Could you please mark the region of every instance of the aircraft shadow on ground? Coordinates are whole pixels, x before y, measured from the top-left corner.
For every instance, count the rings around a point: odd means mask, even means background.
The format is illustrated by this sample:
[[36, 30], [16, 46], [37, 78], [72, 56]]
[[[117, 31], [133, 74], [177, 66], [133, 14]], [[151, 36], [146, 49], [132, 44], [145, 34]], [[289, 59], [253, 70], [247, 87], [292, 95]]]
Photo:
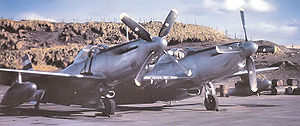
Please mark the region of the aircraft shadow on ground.
[[[61, 110], [53, 110], [41, 109], [37, 110], [32, 108], [21, 108], [17, 107], [13, 108], [5, 107], [1, 106], [0, 109], [0, 117], [3, 116], [39, 116], [51, 118], [68, 119], [75, 119], [72, 117], [81, 116], [90, 117], [94, 117], [96, 116], [87, 115], [83, 115], [84, 112], [94, 112], [95, 110], [88, 109], [86, 110]], [[146, 107], [130, 106], [118, 106], [117, 109], [118, 112], [141, 111], [161, 111], [164, 109], [169, 109], [172, 107], [180, 107], [184, 106], [203, 105], [202, 103], [192, 103], [190, 104], [177, 104], [170, 106], [152, 106], [150, 105]], [[104, 115], [98, 114], [96, 115], [98, 116], [102, 116]]]
[[[87, 109], [75, 110], [63, 110], [65, 111], [59, 110], [48, 110], [42, 109], [36, 110], [32, 108], [16, 108], [0, 107], [0, 117], [7, 116], [39, 116], [51, 118], [68, 119], [75, 119], [77, 118], [73, 118], [78, 116], [91, 117], [96, 117], [93, 115], [94, 116], [88, 115], [83, 115], [84, 112], [92, 112], [96, 110]], [[162, 111], [165, 109], [179, 110], [198, 111], [207, 111], [204, 106], [203, 103], [192, 103], [188, 104], [175, 104], [171, 106], [152, 106], [150, 105], [145, 107], [133, 106], [118, 106], [117, 109], [118, 112], [128, 112], [130, 113], [136, 111]], [[220, 111], [227, 111], [226, 107], [242, 106], [247, 107], [272, 107], [283, 106], [281, 105], [277, 105], [257, 104], [244, 104], [226, 105], [222, 105], [221, 103], [220, 107], [221, 107]], [[180, 107], [191, 106], [197, 106], [195, 105], [199, 106], [199, 108], [203, 107], [203, 109], [186, 108], [182, 108]], [[100, 114], [97, 116], [101, 116], [105, 117], [104, 116]]]
[[118, 111], [161, 111], [165, 108], [162, 106], [155, 106], [143, 107], [139, 107], [133, 106], [135, 107], [129, 106], [119, 106], [117, 107]]
[[283, 106], [281, 105], [277, 105], [263, 104], [239, 104], [240, 106], [251, 107], [274, 107]]
[[146, 107], [130, 106], [118, 106], [118, 111], [122, 112], [127, 111], [162, 111], [164, 109], [168, 109], [178, 107], [187, 106], [191, 106], [198, 105], [203, 106], [203, 103], [192, 103], [188, 104], [177, 104], [169, 106], [168, 105], [158, 106], [151, 106], [151, 105]]
[[4, 107], [0, 107], [0, 117], [3, 116], [39, 116], [51, 118], [68, 119], [75, 119], [71, 117], [79, 116], [85, 112], [96, 111], [94, 110], [77, 110], [67, 111], [47, 110], [41, 109], [37, 110], [32, 108], [14, 108]]

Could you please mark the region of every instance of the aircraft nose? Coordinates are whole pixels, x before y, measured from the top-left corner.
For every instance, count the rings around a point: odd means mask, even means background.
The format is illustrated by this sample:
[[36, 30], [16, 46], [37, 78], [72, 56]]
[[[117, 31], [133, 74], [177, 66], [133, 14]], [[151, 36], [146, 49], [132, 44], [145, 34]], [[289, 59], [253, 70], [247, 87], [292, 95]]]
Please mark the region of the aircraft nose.
[[256, 53], [257, 49], [258, 49], [258, 45], [253, 42], [251, 42], [245, 41], [247, 42], [243, 42], [240, 46], [241, 47], [244, 49], [243, 53], [245, 54], [243, 55], [247, 57], [252, 55], [255, 53]]

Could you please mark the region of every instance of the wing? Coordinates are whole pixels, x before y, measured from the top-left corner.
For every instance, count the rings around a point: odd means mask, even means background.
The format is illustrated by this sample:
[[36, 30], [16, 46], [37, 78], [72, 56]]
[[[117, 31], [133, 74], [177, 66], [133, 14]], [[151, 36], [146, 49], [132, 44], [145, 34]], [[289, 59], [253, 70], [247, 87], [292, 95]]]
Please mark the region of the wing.
[[[269, 68], [263, 68], [254, 70], [257, 72], [255, 73], [259, 73], [268, 71], [275, 70], [279, 69], [281, 67], [271, 67]], [[234, 76], [240, 76], [241, 75], [248, 74], [247, 70], [243, 70], [238, 72], [234, 74], [232, 75]]]
[[11, 85], [15, 80], [16, 82], [17, 75], [20, 73], [22, 75], [22, 79], [25, 81], [29, 81], [37, 83], [42, 82], [49, 83], [47, 82], [55, 83], [59, 83], [57, 82], [64, 83], [72, 83], [91, 82], [98, 82], [104, 79], [106, 77], [102, 76], [100, 77], [92, 76], [88, 76], [77, 74], [71, 75], [73, 74], [58, 73], [50, 72], [34, 71], [24, 70], [6, 69], [0, 68], [0, 85]]

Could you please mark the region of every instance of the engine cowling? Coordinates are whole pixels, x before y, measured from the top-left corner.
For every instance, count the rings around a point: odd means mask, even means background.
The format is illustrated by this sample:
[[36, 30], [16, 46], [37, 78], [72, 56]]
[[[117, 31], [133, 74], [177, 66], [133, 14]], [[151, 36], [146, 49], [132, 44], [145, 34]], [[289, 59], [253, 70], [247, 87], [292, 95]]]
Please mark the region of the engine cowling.
[[21, 83], [15, 82], [7, 91], [4, 96], [1, 102], [1, 104], [6, 106], [9, 107], [15, 107], [24, 103], [30, 99], [34, 94], [36, 92], [37, 88], [36, 84], [35, 84], [31, 82], [25, 82]]

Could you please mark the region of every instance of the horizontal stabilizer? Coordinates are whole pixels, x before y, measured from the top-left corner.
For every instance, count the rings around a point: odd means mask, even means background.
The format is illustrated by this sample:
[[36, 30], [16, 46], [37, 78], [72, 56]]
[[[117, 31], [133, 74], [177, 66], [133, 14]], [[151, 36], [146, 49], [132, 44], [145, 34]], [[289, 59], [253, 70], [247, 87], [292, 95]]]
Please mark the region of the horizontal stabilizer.
[[30, 59], [28, 54], [25, 54], [24, 58], [23, 56], [22, 59], [22, 64], [23, 68], [21, 69], [26, 70], [33, 70], [32, 63], [31, 64], [31, 59]]

